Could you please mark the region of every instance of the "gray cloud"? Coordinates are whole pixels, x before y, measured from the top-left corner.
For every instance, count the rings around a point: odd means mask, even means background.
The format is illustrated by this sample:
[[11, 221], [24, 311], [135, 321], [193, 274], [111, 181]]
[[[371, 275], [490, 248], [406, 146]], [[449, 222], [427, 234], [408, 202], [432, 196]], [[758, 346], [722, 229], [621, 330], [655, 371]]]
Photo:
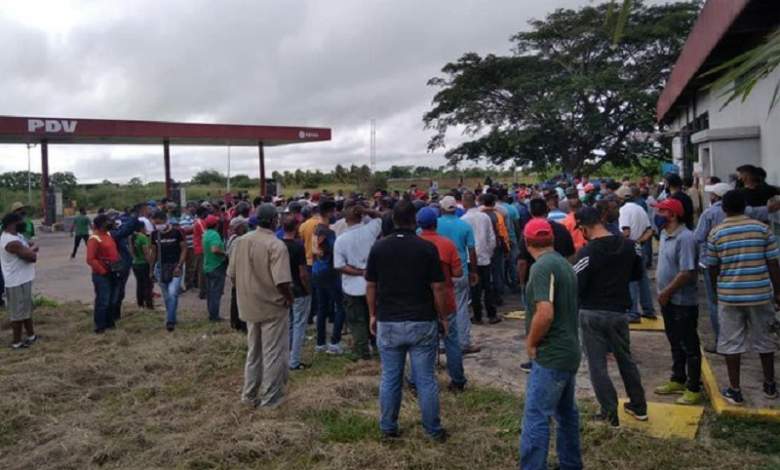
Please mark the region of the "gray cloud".
[[[333, 128], [333, 142], [269, 148], [267, 152], [269, 171], [368, 163], [368, 120], [377, 119], [377, 158], [380, 169], [395, 164], [443, 165], [442, 153], [426, 154], [428, 133], [420, 121], [435, 91], [425, 84], [447, 62], [468, 51], [505, 53], [510, 48], [508, 37], [527, 26], [528, 18], [539, 18], [555, 8], [585, 5], [589, 0], [524, 0], [458, 1], [364, 0], [238, 1], [178, 0], [92, 1], [10, 3], [0, 11], [0, 43], [8, 45], [0, 57], [0, 114], [325, 126]], [[161, 147], [52, 146], [51, 171], [74, 171], [81, 181], [109, 179], [122, 182], [136, 175], [148, 180], [162, 179]], [[227, 148], [173, 148], [173, 177], [184, 180], [203, 168], [225, 169]], [[0, 171], [26, 169], [27, 156], [24, 146], [0, 146]], [[233, 172], [257, 173], [256, 149], [231, 149]], [[38, 153], [34, 151], [34, 169], [39, 168]]]

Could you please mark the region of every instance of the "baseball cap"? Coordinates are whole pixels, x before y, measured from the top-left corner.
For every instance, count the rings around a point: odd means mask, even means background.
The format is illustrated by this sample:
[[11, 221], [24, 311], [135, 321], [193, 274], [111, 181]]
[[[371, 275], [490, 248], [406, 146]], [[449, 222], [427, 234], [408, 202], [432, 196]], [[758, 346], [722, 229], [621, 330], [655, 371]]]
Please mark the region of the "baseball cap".
[[453, 196], [446, 196], [439, 201], [439, 205], [442, 211], [447, 212], [451, 212], [457, 210], [457, 202]]
[[248, 225], [248, 219], [242, 216], [236, 216], [230, 221], [229, 228], [234, 229], [242, 225]]
[[720, 182], [713, 185], [707, 185], [703, 188], [705, 192], [712, 193], [722, 198], [726, 193], [732, 189], [730, 184], [724, 182]]
[[600, 222], [600, 215], [598, 210], [590, 206], [586, 206], [576, 211], [575, 216], [576, 226], [591, 226], [599, 222]]
[[219, 218], [213, 215], [209, 215], [204, 220], [206, 227], [210, 228], [216, 226], [219, 222]]
[[432, 227], [436, 224], [437, 216], [436, 211], [432, 208], [428, 207], [424, 207], [418, 211], [416, 216], [417, 224], [420, 228], [427, 229]]
[[684, 209], [681, 202], [679, 200], [671, 198], [667, 198], [656, 205], [656, 210], [665, 210], [669, 211], [673, 213], [678, 217], [684, 217]]
[[263, 222], [270, 222], [277, 214], [276, 208], [273, 204], [269, 203], [264, 203], [257, 207], [256, 214], [258, 223]]
[[615, 193], [616, 195], [622, 199], [625, 199], [631, 195], [631, 188], [627, 186], [621, 186]]
[[523, 231], [523, 234], [526, 240], [537, 241], [541, 241], [552, 240], [553, 236], [552, 226], [550, 224], [545, 218], [534, 218], [527, 222]]
[[14, 212], [25, 207], [25, 206], [22, 202], [16, 201], [18, 202], [15, 202], [11, 205], [10, 212]]

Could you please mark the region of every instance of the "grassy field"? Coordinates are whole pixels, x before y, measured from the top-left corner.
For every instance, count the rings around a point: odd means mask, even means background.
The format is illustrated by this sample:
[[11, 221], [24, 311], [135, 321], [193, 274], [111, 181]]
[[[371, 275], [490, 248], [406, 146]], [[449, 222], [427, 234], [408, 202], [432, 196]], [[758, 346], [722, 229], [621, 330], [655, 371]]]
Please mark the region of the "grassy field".
[[[392, 443], [382, 443], [377, 427], [378, 363], [355, 363], [344, 357], [316, 356], [311, 369], [292, 374], [288, 401], [276, 410], [250, 410], [238, 402], [245, 348], [243, 338], [223, 325], [213, 325], [184, 311], [179, 329], [171, 335], [163, 330], [162, 312], [127, 311], [118, 330], [102, 336], [92, 336], [90, 307], [77, 304], [59, 305], [41, 300], [35, 315], [42, 341], [24, 352], [0, 349], [0, 469], [58, 468], [146, 468], [218, 469], [239, 468], [288, 469], [494, 469], [515, 468], [522, 401], [520, 394], [473, 386], [462, 396], [442, 392], [442, 418], [452, 437], [443, 445], [424, 440], [416, 404], [406, 393], [401, 415], [402, 439]], [[582, 440], [587, 469], [761, 469], [780, 468], [780, 426], [721, 419], [708, 414], [696, 441], [660, 440], [625, 429], [615, 430], [587, 421], [594, 405], [583, 401]], [[304, 354], [305, 361], [312, 362], [311, 344]], [[2, 333], [4, 342], [11, 335], [7, 328]]]

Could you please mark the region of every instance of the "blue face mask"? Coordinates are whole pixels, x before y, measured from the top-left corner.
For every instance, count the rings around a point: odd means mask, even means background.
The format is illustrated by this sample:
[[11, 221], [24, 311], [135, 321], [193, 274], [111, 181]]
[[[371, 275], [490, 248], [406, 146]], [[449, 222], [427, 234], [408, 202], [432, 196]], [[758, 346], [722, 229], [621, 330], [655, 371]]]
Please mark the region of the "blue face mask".
[[664, 216], [660, 215], [655, 215], [654, 218], [654, 222], [658, 230], [662, 230], [667, 224], [668, 222], [668, 218]]

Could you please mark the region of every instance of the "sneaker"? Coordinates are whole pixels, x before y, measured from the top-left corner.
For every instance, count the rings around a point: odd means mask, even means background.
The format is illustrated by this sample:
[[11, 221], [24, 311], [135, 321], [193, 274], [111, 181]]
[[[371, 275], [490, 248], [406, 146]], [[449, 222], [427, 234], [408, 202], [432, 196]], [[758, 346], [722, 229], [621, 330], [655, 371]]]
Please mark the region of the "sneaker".
[[317, 345], [314, 350], [315, 350], [316, 353], [323, 353], [328, 351], [328, 346], [326, 345]]
[[648, 417], [646, 408], [641, 408], [638, 406], [631, 404], [633, 403], [625, 402], [624, 405], [624, 411], [629, 415], [640, 421], [647, 421]]
[[523, 372], [530, 373], [532, 368], [532, 362], [528, 361], [530, 362], [521, 363], [520, 368]]
[[34, 335], [27, 337], [24, 341], [24, 342], [27, 346], [31, 346], [32, 345], [36, 342], [38, 341], [39, 337], [38, 335]]
[[336, 355], [340, 355], [344, 353], [344, 351], [340, 343], [335, 343], [337, 344], [330, 344], [326, 352], [328, 354]]
[[720, 391], [724, 399], [733, 405], [740, 406], [744, 405], [744, 399], [741, 390], [737, 390], [730, 388], [725, 388]]
[[498, 317], [493, 317], [488, 319], [488, 323], [492, 325], [493, 324], [501, 323], [502, 319]]
[[674, 381], [669, 381], [669, 382], [654, 389], [654, 393], [660, 395], [664, 395], [683, 394], [686, 390], [685, 385]]
[[300, 362], [297, 366], [293, 367], [289, 367], [289, 370], [292, 371], [301, 370], [305, 370], [309, 368], [309, 366], [305, 364], [301, 363]]
[[764, 381], [763, 385], [763, 389], [765, 397], [769, 399], [778, 399], [778, 394], [776, 382], [769, 383]]
[[12, 343], [11, 348], [12, 349], [16, 350], [20, 350], [28, 347], [28, 344], [24, 342], [19, 342], [17, 343]]
[[687, 405], [695, 405], [699, 404], [703, 401], [703, 397], [702, 392], [693, 392], [689, 390], [686, 390], [681, 397], [676, 400], [676, 404]]
[[481, 351], [481, 347], [473, 345], [470, 345], [465, 348], [462, 349], [462, 351], [463, 355], [472, 354], [473, 354], [477, 353]]
[[173, 332], [175, 329], [175, 324], [173, 323], [166, 323], [166, 330], [169, 332]]
[[448, 432], [444, 429], [443, 428], [440, 432], [434, 435], [430, 435], [429, 438], [433, 441], [437, 443], [445, 443], [447, 440], [449, 436]]
[[615, 413], [609, 413], [602, 411], [598, 414], [593, 416], [592, 419], [593, 421], [598, 423], [609, 424], [611, 427], [616, 428], [620, 427], [618, 415]]
[[382, 435], [381, 440], [384, 441], [392, 441], [400, 438], [401, 436], [400, 432], [396, 430], [397, 431], [385, 432], [387, 431], [382, 431]]
[[448, 391], [454, 394], [464, 393], [465, 389], [465, 383], [463, 384], [457, 384], [453, 382], [450, 382], [447, 387]]
[[640, 324], [641, 322], [641, 317], [637, 316], [635, 317], [630, 315], [628, 323], [633, 324]]

